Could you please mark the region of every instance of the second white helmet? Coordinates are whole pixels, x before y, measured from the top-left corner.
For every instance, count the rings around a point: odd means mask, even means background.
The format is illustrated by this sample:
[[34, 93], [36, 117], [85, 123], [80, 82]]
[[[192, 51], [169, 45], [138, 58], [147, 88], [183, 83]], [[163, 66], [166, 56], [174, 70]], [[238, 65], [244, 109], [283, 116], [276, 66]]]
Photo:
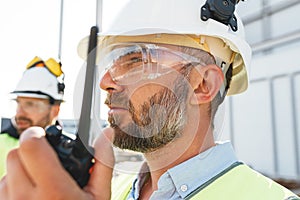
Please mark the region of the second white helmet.
[[39, 98], [48, 99], [56, 101], [63, 101], [64, 90], [65, 86], [63, 80], [64, 73], [61, 70], [61, 65], [51, 58], [45, 62], [40, 59], [39, 57], [35, 57], [28, 65], [26, 70], [23, 74], [22, 78], [18, 83], [15, 89], [12, 93], [18, 96]]

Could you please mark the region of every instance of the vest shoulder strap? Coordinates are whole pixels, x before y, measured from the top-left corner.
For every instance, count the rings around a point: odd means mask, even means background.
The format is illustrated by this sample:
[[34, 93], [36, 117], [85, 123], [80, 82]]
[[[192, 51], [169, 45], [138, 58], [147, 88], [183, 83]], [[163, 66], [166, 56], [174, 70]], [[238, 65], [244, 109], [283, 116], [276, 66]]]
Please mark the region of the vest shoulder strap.
[[3, 134], [0, 134], [0, 179], [6, 172], [6, 158], [9, 151], [19, 146], [19, 140], [5, 133], [1, 133]]
[[127, 197], [132, 187], [133, 182], [136, 176], [136, 175], [129, 174], [127, 175], [123, 174], [113, 178], [112, 183], [112, 195], [111, 199], [114, 200], [125, 200]]
[[186, 198], [187, 199], [197, 200], [200, 199], [212, 200], [216, 199], [231, 200], [237, 200], [241, 199], [246, 200], [272, 200], [295, 200], [300, 198], [287, 189], [272, 180], [253, 170], [247, 166], [243, 164], [237, 164], [232, 166], [219, 176], [215, 178], [203, 187], [200, 186], [200, 189], [198, 189]]

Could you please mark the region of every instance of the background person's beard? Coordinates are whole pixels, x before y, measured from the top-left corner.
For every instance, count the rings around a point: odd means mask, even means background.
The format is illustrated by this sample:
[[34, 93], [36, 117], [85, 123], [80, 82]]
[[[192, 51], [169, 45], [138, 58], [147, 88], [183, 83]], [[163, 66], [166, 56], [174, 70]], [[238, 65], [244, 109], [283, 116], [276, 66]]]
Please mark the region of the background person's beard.
[[47, 115], [35, 123], [30, 119], [25, 117], [19, 116], [21, 117], [16, 117], [15, 120], [17, 124], [20, 119], [21, 120], [26, 121], [29, 125], [25, 128], [21, 128], [17, 125], [17, 127], [16, 128], [18, 133], [20, 134], [28, 128], [34, 126], [38, 126], [44, 128], [49, 125], [51, 124], [50, 115], [50, 113], [47, 114]]
[[[15, 121], [17, 125], [16, 126], [17, 132], [20, 134], [21, 133], [29, 127], [33, 126], [33, 121], [31, 119], [24, 117], [20, 116], [22, 117], [15, 117]], [[29, 125], [25, 128], [21, 128], [18, 124], [20, 121], [27, 123]]]
[[[127, 149], [144, 153], [152, 152], [164, 146], [180, 136], [185, 125], [187, 117], [186, 115], [187, 101], [189, 86], [181, 79], [185, 78], [181, 76], [175, 80], [173, 92], [170, 88], [164, 88], [160, 91], [148, 99], [141, 105], [139, 109], [135, 108], [130, 101], [128, 102], [129, 112], [132, 118], [131, 122], [125, 126], [121, 126], [122, 116], [118, 115], [113, 115], [109, 117], [110, 126], [115, 129], [114, 145], [122, 149]], [[118, 94], [119, 96], [115, 98], [119, 100], [124, 104], [124, 98], [127, 102], [129, 98], [124, 95]], [[114, 101], [119, 105], [114, 99], [114, 95], [112, 95], [110, 101]]]

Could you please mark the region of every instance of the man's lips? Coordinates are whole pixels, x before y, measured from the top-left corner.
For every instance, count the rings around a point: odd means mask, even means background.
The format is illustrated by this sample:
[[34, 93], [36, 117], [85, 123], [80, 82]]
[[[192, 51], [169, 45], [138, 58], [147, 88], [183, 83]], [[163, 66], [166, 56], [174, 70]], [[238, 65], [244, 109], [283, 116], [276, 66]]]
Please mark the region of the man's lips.
[[109, 106], [109, 109], [108, 114], [114, 114], [122, 112], [126, 112], [129, 110], [126, 108], [113, 106]]
[[127, 110], [128, 109], [126, 105], [116, 104], [105, 104], [107, 105], [109, 109], [123, 109]]
[[29, 120], [18, 119], [20, 120], [16, 120], [16, 122], [18, 126], [22, 126], [26, 125], [30, 123]]

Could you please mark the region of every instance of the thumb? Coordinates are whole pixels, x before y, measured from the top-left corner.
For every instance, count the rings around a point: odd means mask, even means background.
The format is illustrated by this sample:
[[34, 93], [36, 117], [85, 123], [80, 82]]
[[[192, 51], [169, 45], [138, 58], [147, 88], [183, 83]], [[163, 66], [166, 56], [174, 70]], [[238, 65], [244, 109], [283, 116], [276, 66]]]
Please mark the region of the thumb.
[[32, 127], [31, 127], [25, 130], [20, 136], [20, 143], [22, 144], [24, 142], [33, 138], [43, 138], [41, 137], [45, 136], [45, 132], [43, 128], [39, 127], [34, 127], [36, 126]]

